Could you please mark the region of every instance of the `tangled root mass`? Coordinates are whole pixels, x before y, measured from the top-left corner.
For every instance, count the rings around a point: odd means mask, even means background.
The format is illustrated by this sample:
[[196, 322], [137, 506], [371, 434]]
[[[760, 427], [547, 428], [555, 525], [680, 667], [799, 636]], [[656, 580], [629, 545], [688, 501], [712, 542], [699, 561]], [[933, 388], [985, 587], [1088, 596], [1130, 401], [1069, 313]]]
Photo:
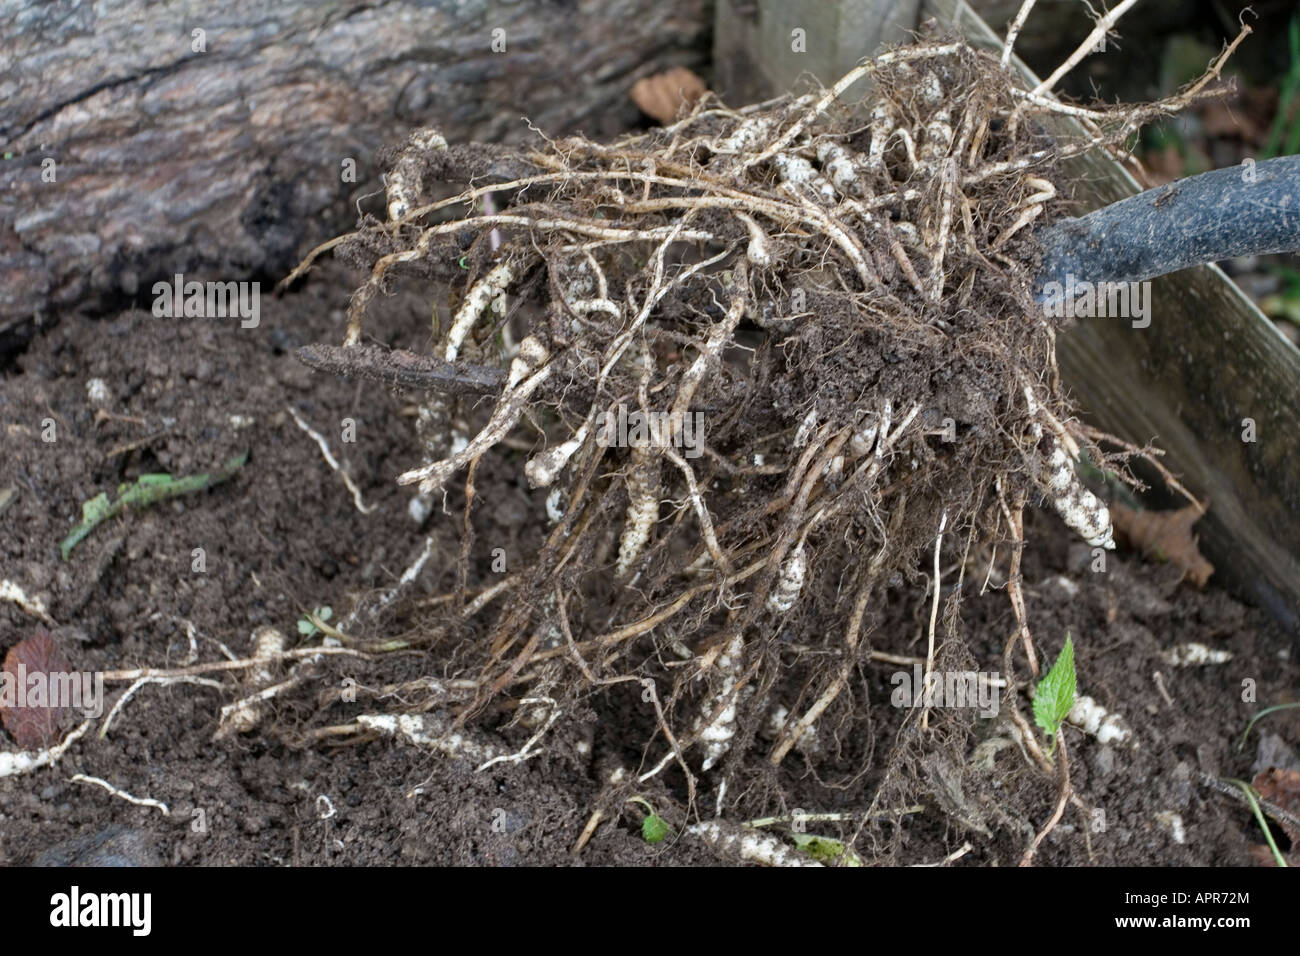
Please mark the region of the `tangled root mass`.
[[[488, 401], [452, 389], [426, 398], [419, 413], [429, 457], [399, 478], [429, 496], [472, 486], [476, 469], [519, 470], [540, 492], [533, 549], [512, 559], [497, 602], [463, 590], [430, 629], [455, 645], [455, 668], [479, 687], [462, 720], [511, 695], [571, 702], [621, 678], [653, 683], [660, 733], [645, 745], [645, 766], [677, 763], [690, 779], [701, 768], [730, 774], [752, 757], [761, 734], [772, 762], [816, 742], [816, 723], [854, 729], [853, 674], [874, 649], [897, 649], [876, 629], [891, 591], [923, 601], [937, 533], [955, 558], [1018, 536], [1020, 506], [1045, 500], [1093, 547], [1112, 547], [1107, 509], [1074, 476], [1074, 461], [1097, 450], [1071, 420], [1053, 356], [1056, 324], [1031, 295], [1038, 256], [1031, 229], [1056, 211], [1060, 158], [1083, 147], [1052, 142], [996, 60], [957, 42], [929, 42], [893, 50], [864, 65], [832, 89], [735, 110], [707, 98], [674, 125], [603, 146], [575, 137], [536, 147], [449, 146], [434, 130], [419, 130], [396, 156], [388, 187], [389, 223], [367, 222], [344, 250], [372, 272], [352, 300], [346, 344], [359, 344], [365, 310], [394, 270], [454, 285], [460, 302], [435, 339], [435, 357], [471, 366], [507, 365], [507, 383]], [[949, 599], [938, 662], [961, 660], [956, 589]], [[477, 513], [466, 504], [460, 575], [467, 580]], [[866, 101], [847, 103], [843, 93], [860, 76], [872, 82]], [[461, 186], [457, 196], [428, 202], [438, 182]], [[1128, 128], [1121, 124], [1085, 148], [1113, 144]]]

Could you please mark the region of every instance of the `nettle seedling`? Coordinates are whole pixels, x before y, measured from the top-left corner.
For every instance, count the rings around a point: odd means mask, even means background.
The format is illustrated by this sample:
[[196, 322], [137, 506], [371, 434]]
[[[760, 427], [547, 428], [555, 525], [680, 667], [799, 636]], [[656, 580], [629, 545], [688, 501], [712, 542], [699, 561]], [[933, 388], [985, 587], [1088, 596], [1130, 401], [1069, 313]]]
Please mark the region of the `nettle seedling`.
[[1074, 705], [1077, 687], [1072, 640], [1067, 632], [1066, 641], [1054, 664], [1038, 683], [1033, 701], [1033, 711], [1036, 725], [1044, 731], [1049, 740], [1048, 756], [1054, 756], [1059, 730]]
[[641, 835], [646, 844], [655, 845], [664, 841], [673, 831], [671, 826], [661, 817], [657, 814], [649, 801], [639, 796], [628, 798], [627, 802], [641, 805], [646, 811], [646, 816], [642, 819]]
[[322, 631], [316, 622], [326, 623], [333, 617], [333, 609], [329, 606], [321, 606], [315, 608], [311, 613], [302, 615], [297, 622], [297, 632], [305, 638], [309, 638]]

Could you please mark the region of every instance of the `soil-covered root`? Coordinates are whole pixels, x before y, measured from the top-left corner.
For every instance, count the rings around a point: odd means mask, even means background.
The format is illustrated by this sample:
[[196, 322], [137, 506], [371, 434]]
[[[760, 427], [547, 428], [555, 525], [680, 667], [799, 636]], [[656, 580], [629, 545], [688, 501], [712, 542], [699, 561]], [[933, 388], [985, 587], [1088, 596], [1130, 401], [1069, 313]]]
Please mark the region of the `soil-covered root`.
[[[729, 777], [769, 718], [774, 683], [799, 693], [772, 754], [778, 762], [817, 720], [823, 744], [859, 726], [848, 692], [853, 668], [868, 661], [883, 607], [941, 545], [963, 559], [972, 549], [1012, 542], [1011, 596], [1032, 670], [1036, 668], [1018, 584], [1022, 508], [1044, 500], [1090, 545], [1113, 548], [1108, 509], [1074, 474], [1078, 458], [1108, 459], [1073, 419], [1055, 367], [1057, 323], [1032, 297], [1039, 252], [1030, 227], [1053, 219], [1066, 192], [1058, 164], [1064, 156], [1117, 146], [1137, 122], [1190, 103], [1191, 94], [1150, 107], [1087, 110], [1088, 139], [1056, 143], [1034, 122], [1037, 114], [1069, 111], [1040, 90], [1027, 100], [995, 58], [948, 39], [900, 47], [865, 63], [830, 90], [734, 110], [706, 96], [675, 124], [605, 146], [575, 137], [535, 147], [449, 146], [433, 131], [419, 131], [400, 154], [386, 223], [369, 220], [339, 248], [371, 273], [352, 298], [346, 345], [359, 343], [368, 309], [396, 273], [456, 288], [460, 305], [433, 345], [435, 356], [473, 368], [508, 366], [508, 380], [483, 404], [481, 382], [458, 392], [452, 375], [424, 405], [441, 436], [398, 480], [436, 497], [464, 488], [460, 582], [478, 548], [475, 472], [489, 467], [547, 492], [527, 553], [512, 555], [507, 601], [480, 601], [464, 588], [426, 622], [430, 642], [453, 639], [455, 666], [479, 687], [457, 725], [507, 695], [558, 700], [557, 709], [624, 678], [672, 689], [654, 698], [660, 732], [645, 747], [655, 773], [694, 748], [693, 766]], [[939, 655], [928, 658], [927, 671], [961, 661], [957, 584], [943, 608]], [[875, 83], [866, 102], [844, 103], [843, 92], [867, 74]], [[933, 731], [963, 747], [959, 718], [947, 715]], [[438, 183], [464, 185], [450, 198], [428, 201]]]

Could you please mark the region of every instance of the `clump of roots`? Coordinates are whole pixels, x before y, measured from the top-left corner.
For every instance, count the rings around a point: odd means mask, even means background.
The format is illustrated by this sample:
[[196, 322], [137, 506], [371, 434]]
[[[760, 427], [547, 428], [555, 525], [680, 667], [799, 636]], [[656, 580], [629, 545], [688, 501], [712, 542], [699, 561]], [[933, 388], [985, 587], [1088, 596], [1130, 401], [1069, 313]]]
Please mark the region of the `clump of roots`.
[[[938, 565], [938, 539], [961, 559], [982, 545], [1011, 541], [1011, 594], [1026, 652], [1036, 670], [1016, 580], [1024, 505], [1046, 499], [1094, 547], [1112, 547], [1106, 509], [1073, 475], [1080, 454], [1105, 457], [1072, 418], [1055, 371], [1054, 322], [1032, 298], [1037, 255], [1030, 225], [1051, 217], [1062, 189], [1058, 163], [1066, 155], [1119, 145], [1140, 112], [1091, 113], [1091, 139], [1056, 143], [1035, 121], [1061, 104], [1019, 95], [996, 59], [955, 41], [903, 46], [864, 64], [831, 89], [733, 110], [706, 96], [676, 124], [605, 146], [574, 137], [535, 148], [453, 146], [423, 130], [399, 153], [389, 187], [390, 223], [368, 222], [345, 245], [372, 273], [352, 299], [346, 345], [359, 344], [366, 309], [394, 272], [452, 281], [461, 301], [434, 351], [454, 372], [421, 412], [430, 421], [461, 422], [462, 434], [429, 441], [433, 454], [398, 479], [434, 496], [466, 483], [462, 562], [471, 558], [475, 470], [520, 468], [503, 443], [529, 448], [522, 475], [539, 493], [537, 548], [511, 558], [511, 575], [486, 593], [460, 592], [434, 630], [456, 640], [456, 669], [479, 689], [459, 713], [462, 722], [505, 694], [565, 702], [615, 681], [639, 680], [661, 733], [646, 744], [642, 780], [675, 762], [693, 787], [699, 768], [734, 768], [764, 730], [771, 763], [817, 740], [816, 729], [851, 708], [850, 677], [872, 655], [885, 598]], [[508, 368], [487, 403], [456, 387], [456, 373], [481, 383], [485, 365]], [[873, 84], [865, 102], [844, 102], [845, 90], [864, 77]], [[428, 203], [434, 182], [464, 184], [456, 196]], [[941, 621], [956, 636], [956, 589]], [[929, 668], [935, 656], [931, 591]]]

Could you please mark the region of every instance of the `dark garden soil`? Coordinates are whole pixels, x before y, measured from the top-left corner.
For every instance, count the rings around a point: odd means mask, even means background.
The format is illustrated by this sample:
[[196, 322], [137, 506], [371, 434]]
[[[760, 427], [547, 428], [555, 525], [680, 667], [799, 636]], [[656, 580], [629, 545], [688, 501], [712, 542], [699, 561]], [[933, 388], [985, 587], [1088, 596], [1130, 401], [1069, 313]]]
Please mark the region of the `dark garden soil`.
[[[341, 340], [346, 296], [359, 277], [331, 263], [285, 298], [263, 297], [260, 327], [241, 330], [238, 320], [160, 319], [138, 310], [103, 319], [65, 318], [13, 359], [0, 380], [0, 575], [46, 603], [59, 647], [75, 669], [95, 671], [188, 664], [192, 624], [199, 662], [248, 655], [252, 630], [270, 624], [297, 639], [295, 623], [305, 610], [329, 604], [342, 617], [360, 594], [392, 586], [432, 533], [436, 551], [411, 594], [383, 626], [395, 636], [419, 627], [419, 602], [455, 587], [456, 502], [417, 528], [394, 476], [422, 460], [406, 396], [309, 371], [292, 354], [300, 345]], [[484, 770], [388, 739], [306, 740], [295, 729], [343, 724], [377, 705], [316, 696], [350, 677], [363, 687], [448, 673], [449, 663], [437, 647], [370, 660], [328, 658], [303, 692], [278, 698], [275, 712], [250, 733], [214, 742], [221, 707], [238, 697], [238, 683], [144, 685], [117, 715], [105, 739], [91, 731], [55, 767], [0, 779], [0, 861], [8, 863], [102, 861], [204, 865], [367, 864], [701, 864], [734, 861], [687, 837], [652, 846], [641, 840], [639, 806], [601, 797], [613, 766], [637, 767], [656, 726], [634, 683], [594, 692], [543, 740], [541, 756]], [[1041, 657], [1052, 660], [1069, 632], [1075, 643], [1081, 692], [1127, 717], [1140, 747], [1107, 746], [1071, 727], [1067, 732], [1073, 782], [1085, 806], [1100, 809], [1089, 859], [1081, 813], [1071, 808], [1034, 858], [1037, 865], [1251, 865], [1264, 841], [1246, 806], [1204, 785], [1202, 775], [1248, 778], [1262, 765], [1295, 763], [1280, 741], [1300, 738], [1300, 711], [1276, 714], [1237, 752], [1242, 729], [1260, 706], [1294, 699], [1297, 675], [1288, 640], [1261, 614], [1213, 588], [1198, 593], [1173, 569], [1120, 551], [1103, 574], [1053, 515], [1036, 512], [1026, 533], [1025, 598]], [[1057, 788], [1013, 747], [978, 749], [996, 725], [971, 713], [959, 747], [967, 766], [955, 772], [950, 749], [920, 761], [931, 788], [912, 797], [924, 810], [894, 815], [880, 840], [856, 844], [865, 860], [934, 863], [970, 843], [956, 865], [1014, 865], [1054, 809]], [[842, 736], [837, 752], [810, 764], [796, 752], [764, 780], [754, 778], [746, 805], [770, 814], [864, 810], [883, 785], [880, 761], [905, 714], [890, 704], [892, 664], [872, 663], [857, 670], [851, 691], [857, 709], [868, 711], [876, 743]], [[246, 448], [249, 462], [226, 484], [127, 513], [98, 528], [63, 561], [58, 548], [90, 498], [146, 473], [192, 474], [215, 467]], [[1006, 595], [967, 574], [960, 632], [980, 670], [997, 670], [1013, 620]], [[546, 493], [518, 479], [520, 457], [511, 468], [479, 470], [478, 491], [501, 542], [512, 542], [544, 510]], [[922, 586], [892, 590], [884, 622], [871, 635], [874, 651], [923, 657], [929, 603]], [[427, 302], [394, 298], [373, 333], [394, 347], [428, 350]], [[675, 828], [689, 822], [682, 774], [671, 768], [639, 790]], [[365, 515], [288, 408], [329, 438], [373, 512]], [[1163, 649], [1192, 640], [1233, 652], [1227, 664], [1177, 668], [1160, 659]], [[516, 750], [531, 733], [491, 711], [470, 730]], [[0, 601], [0, 654], [39, 625], [13, 603]], [[170, 815], [68, 779], [78, 772], [167, 805]], [[579, 855], [571, 849], [597, 805], [611, 812]], [[710, 819], [719, 774], [705, 774], [694, 813]], [[94, 378], [108, 385], [101, 413], [87, 396]], [[356, 444], [339, 442], [338, 421], [356, 419]], [[41, 440], [44, 419], [55, 421], [55, 442]], [[825, 827], [832, 836], [852, 836], [850, 823]], [[206, 554], [206, 571], [192, 571], [196, 547]], [[470, 589], [492, 583], [485, 563]], [[1242, 701], [1244, 681], [1254, 682], [1256, 702]], [[127, 683], [108, 685], [109, 707]]]

